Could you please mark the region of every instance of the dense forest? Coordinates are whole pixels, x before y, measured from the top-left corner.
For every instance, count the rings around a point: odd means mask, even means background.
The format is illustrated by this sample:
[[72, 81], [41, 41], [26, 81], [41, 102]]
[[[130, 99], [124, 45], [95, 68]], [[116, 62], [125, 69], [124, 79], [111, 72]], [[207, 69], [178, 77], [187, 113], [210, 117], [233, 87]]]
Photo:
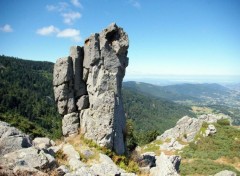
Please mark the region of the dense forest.
[[186, 115], [193, 117], [196, 115], [191, 112], [190, 108], [161, 98], [157, 98], [149, 95], [144, 95], [129, 88], [123, 88], [123, 93], [124, 107], [125, 111], [128, 121], [128, 123], [132, 123], [134, 128], [133, 135], [138, 144], [144, 144], [148, 143], [156, 138], [156, 136], [162, 133], [166, 130], [174, 126], [178, 120], [182, 117]]
[[57, 112], [55, 103], [54, 102], [53, 94], [52, 81], [53, 63], [47, 62], [29, 61], [11, 57], [1, 56], [0, 57], [0, 119], [9, 123], [21, 129], [21, 130], [34, 136], [48, 136], [52, 138], [59, 138], [61, 135], [61, 119]]
[[[52, 82], [53, 63], [47, 62], [29, 61], [11, 57], [1, 56], [0, 57], [0, 119], [9, 123], [34, 136], [48, 136], [52, 138], [57, 138], [61, 137], [61, 118], [57, 111], [56, 105], [54, 102]], [[130, 88], [123, 88], [123, 96], [124, 106], [127, 118], [128, 127], [131, 128], [129, 135], [131, 138], [132, 143], [138, 144], [138, 145], [147, 143], [155, 139], [155, 137], [169, 128], [174, 126], [177, 120], [185, 115], [195, 116], [190, 112], [190, 108], [159, 98], [147, 95], [141, 94], [137, 91]]]

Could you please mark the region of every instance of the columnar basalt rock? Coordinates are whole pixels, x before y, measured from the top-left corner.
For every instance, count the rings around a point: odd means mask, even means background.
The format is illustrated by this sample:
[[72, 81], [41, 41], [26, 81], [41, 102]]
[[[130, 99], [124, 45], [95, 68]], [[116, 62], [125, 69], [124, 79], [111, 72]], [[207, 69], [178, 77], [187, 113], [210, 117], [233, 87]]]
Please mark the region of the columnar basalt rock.
[[[100, 33], [93, 34], [85, 40], [84, 46], [71, 47], [70, 52], [70, 56], [68, 57], [58, 59], [54, 67], [54, 78], [53, 80], [55, 99], [57, 103], [59, 113], [63, 116], [63, 131], [66, 136], [74, 133], [78, 133], [78, 128], [75, 126], [80, 126], [80, 132], [87, 138], [96, 141], [100, 146], [104, 146], [108, 148], [113, 149], [116, 153], [120, 154], [124, 153], [125, 116], [124, 113], [121, 93], [122, 81], [125, 74], [125, 69], [128, 65], [128, 61], [127, 52], [129, 44], [127, 34], [114, 23]], [[79, 115], [78, 120], [70, 118], [69, 114], [74, 113]], [[65, 120], [70, 119], [70, 121]]]

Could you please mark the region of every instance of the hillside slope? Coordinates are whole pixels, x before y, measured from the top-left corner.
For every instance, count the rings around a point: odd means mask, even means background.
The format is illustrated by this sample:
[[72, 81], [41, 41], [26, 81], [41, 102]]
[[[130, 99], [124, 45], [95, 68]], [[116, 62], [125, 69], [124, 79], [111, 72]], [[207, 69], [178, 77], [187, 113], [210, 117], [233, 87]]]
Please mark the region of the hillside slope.
[[215, 83], [191, 84], [188, 83], [180, 84], [165, 86], [160, 86], [139, 82], [129, 81], [131, 82], [127, 82], [123, 83], [124, 87], [128, 87], [139, 91], [143, 93], [148, 93], [146, 94], [152, 95], [156, 97], [166, 98], [166, 99], [175, 101], [188, 100], [199, 101], [199, 102], [203, 101], [209, 97], [210, 98], [218, 98], [222, 96], [230, 96], [233, 91], [225, 87]]
[[213, 84], [215, 83], [210, 84], [206, 83], [207, 84], [182, 84], [166, 86], [160, 86], [139, 82], [129, 81], [131, 82], [124, 82], [123, 87], [127, 88], [142, 94], [156, 97], [161, 98], [185, 105], [190, 106], [208, 107], [217, 113], [223, 113], [232, 117], [233, 124], [238, 125], [240, 124], [240, 92], [227, 88], [218, 84]]
[[138, 144], [144, 144], [150, 142], [151, 138], [155, 139], [154, 135], [161, 134], [166, 130], [174, 126], [177, 121], [183, 116], [188, 115], [194, 117], [195, 115], [190, 110], [190, 108], [164, 99], [142, 94], [137, 91], [134, 91], [128, 88], [123, 88], [123, 93], [124, 107], [127, 118], [132, 120], [134, 128], [134, 134], [137, 138]]
[[53, 95], [52, 82], [52, 77], [53, 63], [47, 62], [42, 62], [23, 60], [17, 58], [2, 56], [0, 56], [0, 102], [0, 119], [9, 123], [19, 128], [24, 132], [32, 134], [34, 136], [48, 136], [54, 138], [59, 138], [61, 135], [61, 119], [58, 114], [56, 108], [54, 101]]
[[[29, 61], [11, 57], [1, 56], [0, 59], [0, 73], [1, 71], [0, 80], [0, 119], [9, 123], [19, 128], [23, 131], [31, 134], [35, 136], [44, 136], [46, 135], [50, 137], [57, 138], [61, 136], [61, 119], [58, 113], [53, 99], [52, 78], [53, 63], [45, 62]], [[175, 124], [178, 119], [185, 115], [189, 115], [193, 116], [189, 108], [163, 99], [155, 98], [146, 94], [143, 95], [136, 91], [129, 88], [123, 88], [123, 96], [125, 111], [129, 120], [131, 118], [134, 126], [134, 132], [138, 138], [138, 143], [146, 143], [147, 136], [147, 132], [152, 133], [161, 133]]]

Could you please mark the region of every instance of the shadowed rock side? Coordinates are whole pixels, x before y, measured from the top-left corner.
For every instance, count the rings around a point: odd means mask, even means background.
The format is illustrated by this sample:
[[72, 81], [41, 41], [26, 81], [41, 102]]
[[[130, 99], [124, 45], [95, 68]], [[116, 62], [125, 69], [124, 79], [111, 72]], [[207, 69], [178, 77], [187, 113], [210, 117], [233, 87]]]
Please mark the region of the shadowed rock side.
[[128, 65], [127, 51], [129, 46], [127, 34], [123, 30], [115, 24], [111, 24], [108, 28], [104, 29], [101, 33], [92, 34], [85, 42], [84, 47], [71, 47], [70, 52], [70, 56], [68, 57], [58, 59], [54, 67], [54, 78], [53, 80], [55, 99], [57, 103], [59, 113], [63, 116], [63, 135], [67, 136], [78, 132], [80, 126], [80, 131], [86, 138], [94, 140], [100, 145], [112, 149], [119, 154], [123, 154], [125, 149], [124, 141], [125, 127], [125, 117], [123, 107], [121, 91], [122, 81], [125, 74], [125, 69]]

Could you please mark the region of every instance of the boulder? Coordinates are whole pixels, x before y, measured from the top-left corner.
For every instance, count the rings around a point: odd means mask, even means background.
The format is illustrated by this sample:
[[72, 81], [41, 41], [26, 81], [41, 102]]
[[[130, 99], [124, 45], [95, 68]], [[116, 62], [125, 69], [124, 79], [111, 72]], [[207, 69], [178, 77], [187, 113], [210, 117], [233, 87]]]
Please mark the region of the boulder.
[[30, 137], [27, 135], [21, 132], [21, 131], [14, 127], [12, 127], [7, 123], [0, 121], [0, 156], [2, 156], [6, 154], [20, 149], [25, 148], [32, 146]]
[[78, 113], [73, 112], [73, 113], [68, 114], [63, 117], [62, 122], [62, 129], [63, 135], [67, 136], [78, 133], [79, 125], [79, 120]]
[[68, 160], [71, 160], [69, 159], [74, 158], [80, 160], [80, 155], [79, 154], [74, 148], [71, 144], [64, 144], [62, 148], [63, 153], [66, 155]]
[[73, 146], [69, 144], [65, 144], [64, 146], [63, 144], [62, 150], [64, 155], [66, 155], [67, 159], [70, 169], [74, 171], [86, 165], [80, 161], [80, 157], [79, 153], [75, 150]]
[[164, 143], [160, 145], [160, 149], [163, 150], [171, 151], [172, 150], [182, 150], [180, 149], [184, 148], [185, 145], [180, 144], [176, 139], [173, 138], [172, 137], [170, 142], [164, 142]]
[[224, 170], [214, 175], [215, 176], [237, 176], [237, 174], [235, 172], [227, 170]]
[[156, 166], [156, 158], [155, 158], [156, 156], [154, 152], [145, 152], [147, 153], [143, 153], [139, 159], [138, 164], [139, 162], [139, 169], [142, 175], [143, 174], [149, 174], [150, 172], [150, 170], [151, 168]]
[[46, 137], [39, 137], [35, 138], [32, 142], [34, 147], [41, 150], [45, 150], [49, 148], [50, 147], [55, 145], [54, 141], [53, 141]]
[[160, 136], [157, 137], [157, 141], [158, 140], [166, 141], [164, 140], [169, 139], [173, 138], [176, 139], [178, 138], [185, 142], [189, 142], [193, 141], [197, 133], [198, 133], [202, 126], [202, 121], [199, 120], [195, 118], [187, 117], [189, 116], [185, 116], [179, 120], [176, 124], [176, 126], [166, 131]]
[[18, 150], [14, 152], [9, 153], [3, 156], [5, 160], [5, 164], [14, 168], [14, 167], [19, 166], [25, 166], [30, 168], [41, 169], [49, 169], [55, 167], [56, 163], [55, 159], [50, 155], [45, 153], [44, 151], [31, 147], [27, 148], [25, 148]]
[[69, 169], [64, 165], [59, 166], [56, 170], [56, 171], [58, 175], [59, 176], [63, 176], [68, 173], [69, 173]]
[[208, 124], [208, 127], [206, 131], [205, 132], [205, 136], [207, 136], [215, 134], [217, 131], [217, 130], [214, 125], [210, 124], [209, 126]]
[[108, 156], [103, 154], [99, 154], [99, 162], [101, 163], [97, 164], [94, 164], [94, 165], [90, 167], [90, 169], [94, 174], [95, 175], [103, 176], [108, 175], [122, 175], [120, 174], [125, 172], [125, 171], [117, 167], [113, 161]]
[[25, 176], [31, 176], [29, 175], [34, 176], [49, 176], [48, 174], [40, 171], [34, 168], [33, 168], [26, 166], [17, 166], [13, 169], [13, 173], [16, 175], [23, 176], [27, 175]]
[[168, 156], [163, 153], [161, 153], [161, 155], [156, 157], [156, 167], [151, 168], [150, 171], [150, 176], [179, 176], [178, 171], [179, 173], [179, 168], [181, 160], [181, 157], [176, 155]]

